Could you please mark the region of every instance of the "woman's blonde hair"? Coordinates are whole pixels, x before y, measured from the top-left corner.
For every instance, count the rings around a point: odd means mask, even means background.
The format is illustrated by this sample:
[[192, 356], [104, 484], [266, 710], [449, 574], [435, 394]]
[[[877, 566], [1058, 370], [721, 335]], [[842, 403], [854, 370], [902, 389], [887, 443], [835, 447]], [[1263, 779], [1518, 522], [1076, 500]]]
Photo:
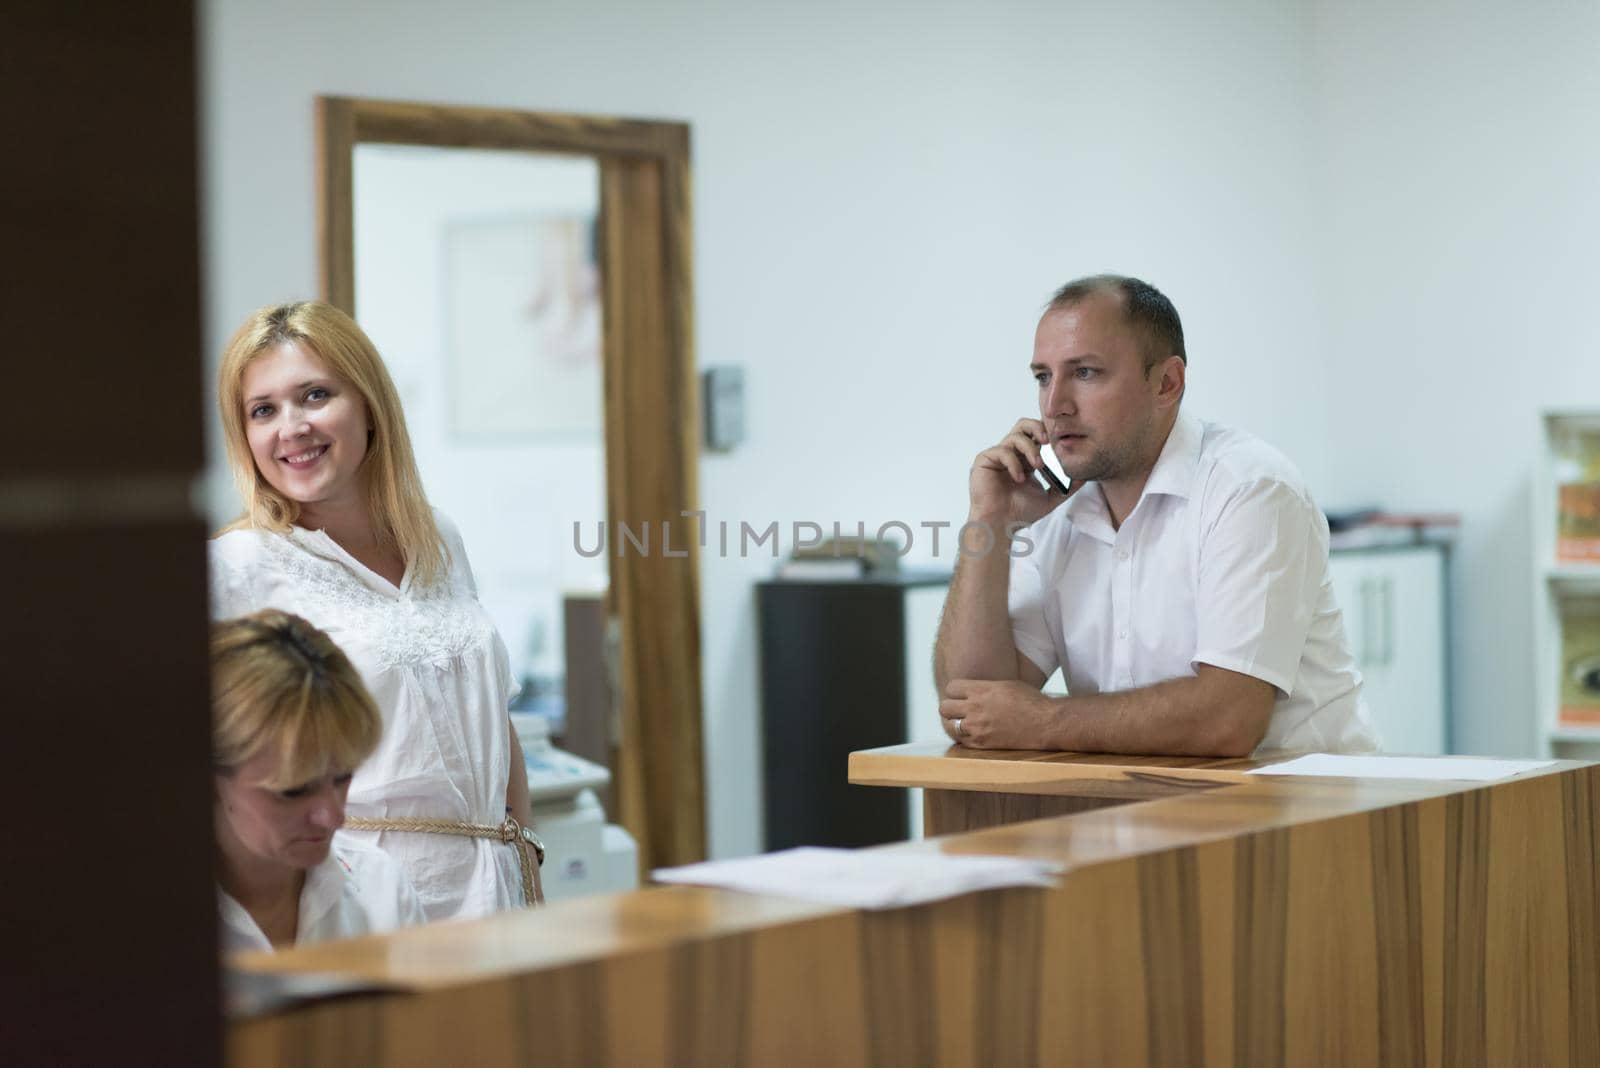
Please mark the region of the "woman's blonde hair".
[[263, 752], [276, 753], [274, 770], [262, 785], [278, 791], [299, 786], [328, 774], [329, 770], [352, 771], [376, 749], [383, 728], [377, 705], [350, 661], [329, 636], [299, 616], [276, 610], [267, 610], [214, 624], [211, 633], [213, 756], [215, 767], [226, 775]]
[[260, 528], [286, 534], [301, 512], [299, 505], [274, 489], [256, 466], [247, 439], [243, 382], [247, 366], [257, 357], [284, 344], [299, 344], [354, 388], [365, 403], [371, 427], [367, 449], [360, 468], [362, 488], [376, 536], [396, 546], [413, 573], [413, 581], [424, 588], [442, 577], [447, 562], [441, 535], [424, 494], [398, 393], [373, 343], [347, 314], [321, 301], [304, 301], [263, 307], [249, 315], [224, 348], [216, 393], [229, 461], [245, 507], [244, 514], [225, 529]]

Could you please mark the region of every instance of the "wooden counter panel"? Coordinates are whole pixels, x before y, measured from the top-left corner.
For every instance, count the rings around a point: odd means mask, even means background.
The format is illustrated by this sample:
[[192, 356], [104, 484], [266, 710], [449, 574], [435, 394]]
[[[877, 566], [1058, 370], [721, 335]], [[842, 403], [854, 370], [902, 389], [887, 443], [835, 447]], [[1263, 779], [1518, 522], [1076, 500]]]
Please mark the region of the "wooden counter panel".
[[946, 835], [1011, 823], [1078, 813], [1129, 803], [1135, 799], [1059, 795], [998, 793], [943, 790], [925, 790], [924, 795], [924, 833], [928, 836]]
[[[1000, 890], [893, 912], [832, 910], [703, 891], [654, 890], [571, 909], [407, 932], [393, 944], [470, 931], [479, 953], [493, 941], [554, 940], [554, 947], [500, 949], [494, 961], [547, 959], [534, 970], [392, 996], [337, 1002], [231, 1027], [230, 1054], [235, 1066], [445, 1063], [1075, 1065], [1592, 1065], [1600, 1051], [1600, 1012], [1593, 975], [1600, 768], [1567, 766], [1557, 773], [1493, 784], [1254, 782], [1201, 795], [1122, 806], [887, 848], [1055, 857], [1069, 869], [1055, 890]], [[608, 909], [618, 919], [608, 939], [562, 933], [581, 922], [601, 926]], [[563, 960], [577, 943], [606, 955]], [[664, 898], [645, 913], [631, 902]], [[747, 902], [737, 922], [720, 918]]]

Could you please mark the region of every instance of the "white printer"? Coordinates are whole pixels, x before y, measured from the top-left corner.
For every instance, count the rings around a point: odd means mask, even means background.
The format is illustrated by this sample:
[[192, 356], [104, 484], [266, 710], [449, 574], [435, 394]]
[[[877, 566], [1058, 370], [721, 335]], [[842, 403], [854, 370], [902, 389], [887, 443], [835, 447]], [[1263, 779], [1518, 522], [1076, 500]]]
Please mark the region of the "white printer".
[[591, 894], [634, 890], [638, 885], [638, 856], [636, 843], [622, 827], [606, 823], [605, 813], [594, 791], [610, 783], [610, 772], [604, 767], [551, 746], [547, 719], [539, 713], [511, 712], [511, 718], [526, 760], [535, 829], [546, 848], [546, 858], [541, 874], [546, 900], [550, 902]]

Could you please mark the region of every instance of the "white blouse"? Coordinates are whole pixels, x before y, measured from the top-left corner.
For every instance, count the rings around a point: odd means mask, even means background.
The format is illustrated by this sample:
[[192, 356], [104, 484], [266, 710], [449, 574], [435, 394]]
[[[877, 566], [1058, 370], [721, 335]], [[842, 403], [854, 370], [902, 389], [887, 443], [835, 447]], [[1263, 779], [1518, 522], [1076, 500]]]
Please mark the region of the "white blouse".
[[[348, 799], [348, 816], [367, 818], [439, 818], [497, 826], [504, 822], [510, 761], [508, 705], [514, 688], [508, 653], [490, 617], [480, 604], [461, 539], [452, 522], [435, 512], [448, 557], [447, 576], [433, 588], [416, 589], [409, 565], [398, 588], [357, 561], [324, 532], [294, 527], [287, 536], [253, 529], [231, 531], [210, 542], [213, 616], [221, 620], [272, 607], [299, 615], [328, 633], [356, 666], [384, 717], [384, 733], [376, 752], [355, 772]], [[401, 864], [420, 895], [428, 920], [476, 917], [523, 904], [517, 852], [502, 841], [418, 832], [345, 832], [375, 844]]]
[[[300, 896], [295, 946], [388, 931], [424, 922], [421, 900], [397, 863], [379, 850], [353, 841], [342, 831], [335, 834], [328, 857], [307, 872]], [[274, 948], [246, 909], [219, 887], [218, 892], [222, 950], [226, 953], [241, 951], [270, 951]]]

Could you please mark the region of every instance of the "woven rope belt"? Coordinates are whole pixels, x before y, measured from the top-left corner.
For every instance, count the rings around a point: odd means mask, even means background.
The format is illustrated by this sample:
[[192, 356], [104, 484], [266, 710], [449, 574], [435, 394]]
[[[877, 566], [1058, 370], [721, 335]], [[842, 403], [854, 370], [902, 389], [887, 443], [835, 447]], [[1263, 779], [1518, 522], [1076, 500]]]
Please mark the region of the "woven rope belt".
[[344, 827], [359, 830], [428, 833], [497, 840], [510, 844], [517, 851], [526, 905], [543, 904], [538, 869], [544, 863], [545, 849], [530, 828], [524, 828], [513, 818], [509, 817], [500, 825], [486, 825], [452, 820], [421, 818], [372, 819], [351, 817], [345, 820]]

